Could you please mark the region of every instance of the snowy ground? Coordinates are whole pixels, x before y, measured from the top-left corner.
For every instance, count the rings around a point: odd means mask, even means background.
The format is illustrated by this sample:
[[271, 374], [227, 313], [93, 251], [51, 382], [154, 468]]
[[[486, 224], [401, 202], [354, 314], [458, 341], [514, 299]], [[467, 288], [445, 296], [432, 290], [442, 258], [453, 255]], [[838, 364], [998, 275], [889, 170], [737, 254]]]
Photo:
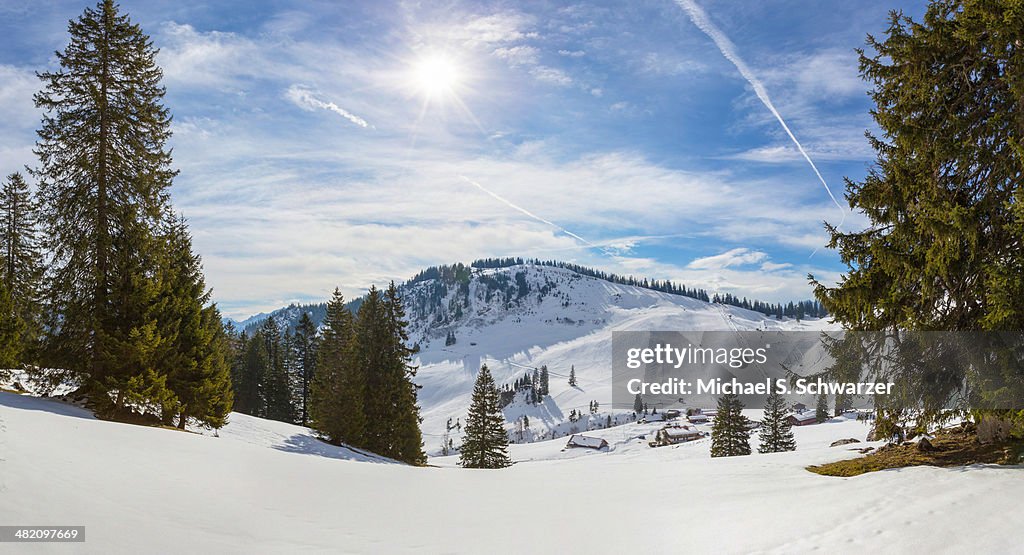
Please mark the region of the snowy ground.
[[609, 452], [562, 451], [565, 439], [512, 447], [516, 466], [493, 472], [450, 468], [451, 458], [431, 460], [442, 468], [412, 468], [317, 443], [304, 428], [231, 414], [231, 422], [217, 437], [98, 421], [85, 411], [51, 400], [0, 393], [0, 525], [86, 525], [86, 543], [5, 546], [0, 553], [225, 553], [366, 552], [384, 553], [641, 552], [916, 552], [1018, 553], [1024, 540], [1019, 511], [1024, 492], [1021, 467], [915, 468], [874, 473], [847, 479], [812, 475], [804, 466], [854, 456], [846, 447], [828, 448], [831, 440], [848, 437], [863, 439], [867, 428], [854, 421], [840, 421], [796, 429], [799, 450], [792, 453], [709, 459], [707, 441], [651, 450], [633, 436], [651, 432], [655, 425], [631, 425], [595, 432], [611, 443]]

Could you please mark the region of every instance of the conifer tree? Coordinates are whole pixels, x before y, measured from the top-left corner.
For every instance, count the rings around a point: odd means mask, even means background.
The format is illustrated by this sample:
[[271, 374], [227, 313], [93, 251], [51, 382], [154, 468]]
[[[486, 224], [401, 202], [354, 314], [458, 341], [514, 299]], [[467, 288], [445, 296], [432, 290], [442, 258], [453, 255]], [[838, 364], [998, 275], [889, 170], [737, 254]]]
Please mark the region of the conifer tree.
[[644, 411], [644, 403], [641, 394], [637, 393], [634, 399], [633, 411], [637, 414], [639, 414]]
[[385, 293], [372, 286], [360, 307], [357, 316], [357, 330], [361, 366], [366, 375], [366, 394], [364, 398], [364, 411], [366, 419], [365, 449], [412, 464], [422, 464], [426, 461], [421, 439], [419, 409], [416, 403], [417, 386], [412, 382], [416, 369], [411, 363], [412, 350], [407, 346], [408, 340], [404, 310], [393, 282]]
[[540, 391], [541, 397], [550, 396], [549, 381], [549, 373], [547, 365], [542, 365], [540, 371]]
[[6, 284], [0, 279], [0, 378], [8, 378], [8, 370], [18, 367], [22, 352], [23, 321], [17, 316], [15, 307]]
[[511, 466], [511, 460], [508, 454], [508, 437], [506, 432], [497, 389], [491, 374], [486, 364], [481, 367], [475, 383], [465, 429], [465, 435], [460, 454], [460, 464], [466, 468], [483, 468], [490, 469]]
[[796, 450], [796, 446], [790, 422], [787, 417], [789, 412], [786, 401], [774, 388], [767, 398], [759, 434], [760, 443], [758, 453], [772, 453]]
[[323, 330], [317, 351], [317, 370], [311, 385], [310, 414], [313, 426], [332, 442], [348, 444], [357, 447], [365, 446], [366, 421], [364, 412], [365, 384], [366, 375], [360, 361], [356, 326], [351, 312], [346, 308], [344, 298], [337, 288], [327, 306], [327, 312], [323, 325]]
[[236, 374], [233, 378], [233, 384], [235, 391], [235, 409], [240, 412], [254, 416], [262, 417], [266, 415], [266, 404], [264, 400], [265, 381], [268, 370], [270, 357], [263, 337], [262, 330], [258, 330], [249, 338], [245, 332], [240, 335], [239, 351]]
[[12, 337], [8, 348], [13, 358], [4, 368], [24, 365], [35, 361], [43, 328], [41, 311], [43, 268], [38, 225], [38, 209], [21, 174], [13, 173], [7, 177], [0, 192], [0, 263], [0, 278], [9, 297], [9, 306], [3, 307], [0, 317], [6, 319], [5, 329], [12, 334], [16, 328], [19, 332]]
[[724, 395], [718, 399], [717, 412], [712, 428], [712, 435], [711, 456], [716, 457], [748, 455], [752, 452], [749, 443], [749, 421], [742, 413], [743, 406], [736, 395]]
[[393, 409], [392, 420], [394, 424], [394, 449], [389, 456], [411, 464], [425, 464], [426, 460], [420, 428], [421, 419], [417, 400], [418, 386], [412, 381], [416, 374], [417, 367], [411, 364], [413, 350], [408, 347], [409, 339], [406, 329], [408, 325], [403, 304], [394, 282], [391, 282], [384, 295], [383, 302], [387, 334], [385, 338], [388, 346], [387, 367], [393, 392]]
[[234, 402], [230, 376], [230, 346], [216, 305], [209, 304], [212, 292], [206, 288], [200, 258], [193, 253], [191, 238], [184, 220], [180, 219], [169, 226], [165, 234], [165, 255], [162, 265], [162, 294], [157, 317], [166, 341], [161, 347], [164, 353], [158, 372], [167, 375], [167, 384], [177, 401], [175, 409], [178, 427], [184, 429], [190, 418], [215, 429], [223, 426]]
[[264, 404], [263, 414], [266, 418], [286, 422], [294, 422], [294, 407], [292, 403], [291, 386], [285, 365], [282, 343], [283, 339], [281, 329], [276, 320], [273, 316], [269, 316], [260, 327], [259, 335], [264, 347], [263, 351], [266, 355], [264, 380], [262, 381], [263, 389], [262, 395]]
[[35, 96], [35, 105], [45, 111], [35, 151], [40, 163], [31, 173], [39, 181], [39, 201], [51, 263], [48, 295], [49, 311], [46, 363], [67, 370], [87, 389], [101, 416], [114, 416], [123, 411], [129, 399], [162, 404], [166, 393], [154, 375], [154, 356], [162, 342], [153, 309], [160, 287], [156, 282], [159, 242], [155, 235], [167, 213], [168, 189], [176, 172], [171, 169], [171, 155], [165, 144], [170, 135], [170, 116], [163, 104], [162, 72], [155, 64], [156, 51], [147, 36], [110, 0], [104, 0], [69, 23], [70, 43], [56, 55], [60, 69], [39, 74], [45, 88]]
[[817, 397], [816, 410], [816, 420], [820, 423], [828, 421], [830, 418], [828, 403], [828, 397], [823, 393]]
[[311, 385], [316, 368], [317, 328], [308, 312], [304, 312], [301, 317], [297, 326], [295, 335], [298, 370], [300, 377], [300, 394], [301, 398], [300, 419], [302, 425], [308, 425], [309, 417], [309, 401]]
[[571, 368], [568, 381], [568, 385], [572, 387], [574, 387], [577, 385], [577, 381], [575, 372], [574, 365], [572, 365]]
[[[859, 50], [861, 75], [872, 85], [873, 117], [882, 134], [869, 136], [877, 161], [863, 182], [848, 181], [846, 194], [851, 208], [866, 215], [870, 222], [860, 231], [841, 231], [829, 225], [830, 247], [836, 249], [848, 270], [835, 288], [814, 281], [818, 298], [837, 322], [848, 330], [878, 332], [859, 336], [870, 343], [868, 352], [882, 347], [901, 330], [994, 331], [1024, 330], [1024, 190], [1020, 185], [1024, 156], [1019, 138], [1023, 108], [1020, 91], [1024, 68], [1021, 62], [1022, 24], [1019, 6], [1005, 1], [953, 0], [930, 3], [919, 22], [893, 11], [884, 38], [866, 37], [871, 52]], [[946, 419], [949, 401], [966, 397], [974, 401], [1000, 400], [999, 405], [1018, 407], [1018, 412], [1001, 411], [1002, 417], [1016, 420], [1018, 433], [1024, 433], [1024, 376], [1017, 372], [997, 376], [1000, 364], [952, 364], [938, 368], [919, 355], [888, 366], [868, 379], [896, 383], [893, 394], [875, 401], [881, 424], [915, 420], [920, 426]], [[1001, 354], [982, 343], [976, 347], [991, 357]]]

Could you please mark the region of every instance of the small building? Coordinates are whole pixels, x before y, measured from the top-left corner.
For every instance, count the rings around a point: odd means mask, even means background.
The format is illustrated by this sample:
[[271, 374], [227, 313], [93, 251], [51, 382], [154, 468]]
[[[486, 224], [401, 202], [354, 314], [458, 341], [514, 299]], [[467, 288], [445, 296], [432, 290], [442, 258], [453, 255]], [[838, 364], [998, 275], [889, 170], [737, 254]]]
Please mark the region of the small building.
[[757, 420], [748, 420], [746, 427], [747, 427], [747, 430], [755, 430], [760, 428], [761, 426], [761, 422]]
[[653, 442], [649, 443], [653, 447], [671, 445], [693, 441], [705, 437], [705, 434], [690, 426], [684, 426], [675, 425], [671, 426], [667, 426], [658, 431]]
[[718, 412], [717, 408], [714, 408], [710, 409], [703, 409], [699, 412], [709, 418], [713, 418], [717, 416], [717, 412]]
[[574, 434], [570, 438], [566, 445], [566, 448], [588, 448], [598, 450], [608, 448], [608, 444], [606, 440], [601, 438], [590, 437], [578, 434]]
[[695, 413], [687, 416], [687, 420], [692, 424], [703, 424], [708, 422], [708, 418], [705, 414], [699, 413]]
[[818, 423], [815, 412], [805, 412], [799, 413], [788, 414], [787, 419], [791, 426], [802, 426], [816, 424]]
[[805, 404], [801, 403], [795, 403], [793, 406], [793, 411], [797, 413], [802, 413], [806, 411], [807, 410], [807, 406]]
[[664, 414], [658, 413], [650, 413], [646, 415], [642, 415], [638, 422], [642, 423], [657, 422], [661, 422], [665, 420]]
[[681, 411], [674, 409], [670, 409], [663, 412], [664, 418], [667, 420], [672, 420], [681, 417]]

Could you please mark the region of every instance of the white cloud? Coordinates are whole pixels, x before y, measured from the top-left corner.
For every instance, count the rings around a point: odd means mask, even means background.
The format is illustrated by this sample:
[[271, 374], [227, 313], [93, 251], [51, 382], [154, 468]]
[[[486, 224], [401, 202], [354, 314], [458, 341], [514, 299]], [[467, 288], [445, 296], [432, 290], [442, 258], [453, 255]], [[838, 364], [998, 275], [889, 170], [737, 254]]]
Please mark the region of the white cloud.
[[256, 44], [246, 38], [232, 33], [215, 31], [199, 32], [192, 25], [173, 22], [165, 23], [161, 30], [162, 39], [158, 62], [164, 70], [165, 79], [172, 85], [223, 87], [234, 84], [236, 79], [241, 76], [252, 77], [268, 68], [260, 61], [262, 55]]
[[530, 65], [537, 65], [539, 58], [539, 50], [535, 47], [523, 45], [497, 48], [492, 52], [495, 56], [504, 60], [512, 67], [516, 67]]
[[41, 111], [34, 107], [33, 94], [42, 88], [42, 83], [31, 70], [8, 65], [0, 64], [0, 179], [13, 172], [22, 170], [24, 166], [34, 164], [36, 160], [32, 151], [35, 137], [34, 130], [40, 123]]
[[565, 57], [576, 58], [580, 58], [585, 56], [586, 52], [582, 50], [570, 50], [562, 49], [558, 51], [558, 54]]
[[640, 71], [659, 76], [674, 76], [706, 70], [706, 66], [698, 61], [682, 58], [676, 55], [663, 54], [655, 52], [651, 52], [644, 55], [640, 63]]
[[560, 69], [540, 64], [540, 52], [536, 47], [523, 45], [497, 48], [492, 53], [497, 57], [506, 61], [511, 68], [523, 68], [539, 81], [558, 86], [569, 86], [573, 84], [573, 79], [566, 73]]
[[336, 113], [355, 125], [365, 128], [370, 127], [367, 121], [332, 102], [321, 100], [312, 91], [305, 87], [300, 85], [293, 85], [285, 92], [285, 97], [296, 105], [305, 110], [312, 111], [319, 109], [327, 110]]
[[763, 252], [752, 250], [748, 248], [736, 248], [716, 255], [695, 259], [688, 264], [686, 268], [694, 269], [717, 270], [735, 266], [741, 266], [759, 263], [767, 260], [767, 254]]

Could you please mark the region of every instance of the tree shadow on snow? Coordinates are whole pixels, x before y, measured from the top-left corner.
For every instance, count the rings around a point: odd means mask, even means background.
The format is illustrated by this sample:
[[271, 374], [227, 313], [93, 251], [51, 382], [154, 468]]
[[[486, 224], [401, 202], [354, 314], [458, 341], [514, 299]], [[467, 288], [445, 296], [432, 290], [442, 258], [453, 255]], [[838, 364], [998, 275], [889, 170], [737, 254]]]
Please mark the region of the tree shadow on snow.
[[51, 398], [45, 398], [4, 392], [0, 392], [0, 406], [21, 410], [27, 410], [45, 412], [63, 416], [87, 419], [95, 419], [94, 415], [86, 409]]
[[384, 464], [395, 463], [395, 461], [367, 452], [361, 451], [354, 448], [337, 446], [330, 444], [309, 435], [301, 434], [294, 434], [284, 440], [284, 444], [272, 446], [276, 450], [293, 453], [317, 456], [342, 460], [346, 460]]

